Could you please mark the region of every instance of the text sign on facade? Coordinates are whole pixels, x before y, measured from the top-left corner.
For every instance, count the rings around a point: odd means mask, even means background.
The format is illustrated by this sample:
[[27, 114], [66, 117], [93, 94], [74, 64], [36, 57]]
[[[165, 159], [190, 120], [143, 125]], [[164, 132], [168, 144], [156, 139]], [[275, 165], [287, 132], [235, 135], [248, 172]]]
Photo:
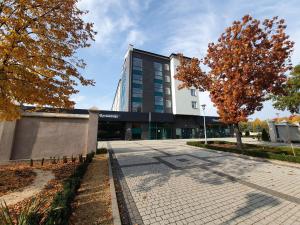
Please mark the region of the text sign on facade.
[[119, 119], [120, 117], [120, 115], [118, 114], [104, 114], [100, 113], [99, 116], [101, 118], [106, 118]]

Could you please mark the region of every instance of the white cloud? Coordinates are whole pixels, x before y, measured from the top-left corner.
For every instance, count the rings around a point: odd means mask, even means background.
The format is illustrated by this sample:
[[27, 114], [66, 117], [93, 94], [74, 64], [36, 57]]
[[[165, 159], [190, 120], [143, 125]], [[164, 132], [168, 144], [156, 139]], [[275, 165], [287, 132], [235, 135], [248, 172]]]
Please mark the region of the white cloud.
[[89, 22], [93, 22], [95, 30], [98, 32], [95, 38], [96, 41], [95, 46], [107, 50], [111, 48], [111, 44], [117, 42], [117, 39], [125, 35], [126, 39], [125, 40], [133, 41], [137, 41], [138, 45], [144, 43], [145, 38], [143, 36], [142, 32], [138, 28], [139, 24], [138, 23], [141, 12], [149, 7], [150, 0], [143, 2], [135, 0], [81, 0], [78, 4], [79, 8], [90, 11], [85, 17], [85, 20]]
[[145, 35], [140, 31], [138, 30], [131, 30], [128, 35], [126, 41], [125, 45], [132, 44], [139, 46], [143, 45], [146, 39]]
[[80, 95], [74, 95], [70, 98], [71, 100], [72, 101], [73, 101], [77, 104], [84, 101], [86, 98], [86, 96]]

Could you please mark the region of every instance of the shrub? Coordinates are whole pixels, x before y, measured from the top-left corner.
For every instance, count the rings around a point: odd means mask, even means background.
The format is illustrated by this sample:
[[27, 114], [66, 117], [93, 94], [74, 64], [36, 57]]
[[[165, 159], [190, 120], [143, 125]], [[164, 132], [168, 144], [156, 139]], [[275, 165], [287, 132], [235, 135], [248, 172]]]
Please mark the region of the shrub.
[[[80, 185], [80, 181], [86, 171], [88, 165], [92, 160], [94, 156], [94, 152], [87, 154], [86, 157], [85, 161], [78, 165], [73, 175], [67, 179], [64, 183], [63, 188], [63, 190], [56, 195], [53, 201], [45, 223], [47, 225], [51, 225], [55, 224], [64, 225], [68, 224], [68, 221], [72, 211], [71, 210], [71, 204], [73, 200]], [[82, 156], [81, 154], [80, 157], [83, 162]]]
[[263, 141], [270, 141], [270, 139], [269, 135], [265, 129], [264, 130], [263, 128], [261, 137]]
[[45, 214], [46, 214], [48, 209], [46, 209], [43, 207], [45, 203], [45, 201], [38, 199], [33, 198], [33, 199], [29, 201], [22, 211], [17, 215], [13, 214], [10, 212], [8, 207], [5, 202], [1, 203], [0, 210], [0, 224], [11, 225], [39, 225], [44, 223], [43, 216]]
[[[296, 157], [290, 154], [282, 148], [276, 147], [264, 146], [249, 144], [243, 144], [244, 147], [243, 152], [246, 155], [256, 157], [271, 159], [274, 159], [283, 161], [287, 161], [291, 162], [300, 163], [300, 156], [296, 156]], [[208, 145], [207, 145], [202, 141], [189, 141], [191, 142], [187, 142], [187, 144], [193, 146], [206, 148], [220, 151], [229, 152], [240, 154], [242, 153], [239, 149], [235, 148], [232, 148], [210, 145], [214, 143], [216, 144], [227, 143], [229, 142], [212, 141], [208, 141]]]
[[250, 134], [249, 130], [246, 130], [245, 133], [245, 137], [249, 137], [250, 135]]
[[106, 154], [107, 152], [107, 148], [100, 148], [96, 150], [96, 154]]

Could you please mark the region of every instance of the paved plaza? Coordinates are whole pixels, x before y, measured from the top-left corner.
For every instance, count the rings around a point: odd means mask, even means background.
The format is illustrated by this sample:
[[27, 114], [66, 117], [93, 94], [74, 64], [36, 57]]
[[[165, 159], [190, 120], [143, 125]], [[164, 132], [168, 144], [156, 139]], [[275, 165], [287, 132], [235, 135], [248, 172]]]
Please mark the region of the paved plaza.
[[128, 223], [135, 224], [273, 224], [300, 224], [300, 168], [272, 163], [261, 160], [255, 160], [248, 158], [242, 158], [230, 153], [218, 152], [186, 145], [183, 140], [166, 140], [164, 141], [133, 141], [127, 142], [123, 141], [107, 142], [112, 154], [114, 165], [119, 171], [117, 175], [123, 190], [123, 198], [129, 217]]

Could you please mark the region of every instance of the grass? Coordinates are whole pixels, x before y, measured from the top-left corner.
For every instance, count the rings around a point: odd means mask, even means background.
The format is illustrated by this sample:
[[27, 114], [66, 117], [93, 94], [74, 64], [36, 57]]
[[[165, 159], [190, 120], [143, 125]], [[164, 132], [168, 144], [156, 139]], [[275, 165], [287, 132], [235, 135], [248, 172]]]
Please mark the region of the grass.
[[238, 154], [242, 154], [255, 157], [270, 159], [274, 159], [284, 161], [292, 162], [296, 163], [300, 163], [300, 148], [294, 148], [294, 150], [296, 154], [296, 156], [294, 156], [291, 148], [286, 146], [277, 146], [279, 147], [268, 146], [249, 144], [243, 144], [243, 152], [237, 148], [235, 143], [228, 142], [224, 141], [208, 141], [208, 142], [207, 146], [203, 141], [190, 141], [192, 142], [187, 142], [187, 144], [193, 146], [200, 147], [227, 152], [237, 153]]

